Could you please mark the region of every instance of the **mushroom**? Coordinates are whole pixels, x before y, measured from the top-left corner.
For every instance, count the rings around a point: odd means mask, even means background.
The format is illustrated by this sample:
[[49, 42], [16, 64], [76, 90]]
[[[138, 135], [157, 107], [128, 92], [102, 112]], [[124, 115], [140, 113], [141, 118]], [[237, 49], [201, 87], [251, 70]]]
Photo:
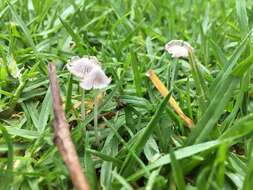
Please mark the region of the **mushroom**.
[[[92, 56], [88, 57], [81, 58], [77, 57], [73, 57], [67, 65], [68, 70], [74, 75], [80, 78], [80, 87], [84, 89], [85, 90], [91, 90], [91, 89], [95, 90], [94, 103], [94, 123], [95, 135], [97, 144], [99, 144], [98, 129], [98, 104], [97, 97], [100, 95], [99, 90], [105, 88], [110, 84], [112, 78], [108, 78], [103, 70], [100, 65], [99, 62], [96, 57]], [[82, 101], [84, 98], [84, 93], [83, 91], [83, 96]], [[83, 116], [85, 116], [85, 113], [82, 113]]]
[[189, 52], [193, 51], [193, 49], [189, 43], [181, 40], [173, 40], [169, 42], [165, 45], [165, 47], [166, 51], [171, 54], [173, 58], [178, 58], [182, 57], [185, 58], [189, 56]]

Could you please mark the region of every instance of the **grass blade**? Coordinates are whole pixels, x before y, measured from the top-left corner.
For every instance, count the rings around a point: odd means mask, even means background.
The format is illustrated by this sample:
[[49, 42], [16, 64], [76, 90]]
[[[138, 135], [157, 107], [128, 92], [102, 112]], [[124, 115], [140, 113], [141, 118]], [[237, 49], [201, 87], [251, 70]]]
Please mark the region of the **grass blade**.
[[50, 87], [47, 91], [46, 95], [42, 103], [42, 105], [38, 120], [39, 126], [40, 127], [39, 130], [41, 132], [43, 132], [47, 124], [50, 114], [51, 112], [52, 114], [52, 100], [50, 92]]
[[84, 160], [85, 170], [86, 174], [90, 189], [93, 190], [97, 190], [97, 181], [96, 172], [93, 160], [92, 161], [91, 155], [87, 150], [88, 147], [89, 149], [89, 138], [87, 134], [85, 140], [86, 141], [85, 144], [85, 151]]
[[2, 133], [4, 139], [8, 147], [8, 154], [7, 165], [6, 170], [2, 173], [1, 171], [0, 175], [2, 175], [1, 179], [1, 183], [0, 185], [1, 189], [9, 189], [10, 187], [13, 175], [12, 173], [13, 167], [13, 148], [12, 141], [10, 135], [9, 135], [7, 130], [0, 123], [0, 129]]
[[138, 62], [136, 53], [132, 52], [131, 53], [131, 62], [134, 78], [134, 82], [136, 90], [136, 94], [141, 97], [142, 95], [141, 82], [141, 78], [139, 66], [137, 66], [141, 63]]
[[170, 156], [172, 171], [173, 177], [176, 183], [178, 189], [183, 190], [185, 190], [185, 185], [183, 173], [181, 168], [175, 156], [174, 150], [171, 148], [170, 152]]
[[246, 7], [246, 3], [245, 0], [236, 0], [236, 11], [237, 11], [239, 27], [241, 32], [242, 36], [246, 35], [249, 29], [248, 23], [248, 19]]
[[82, 55], [84, 55], [86, 51], [85, 50], [83, 46], [83, 45], [82, 41], [83, 42], [80, 36], [73, 31], [70, 25], [61, 18], [59, 18], [62, 24], [72, 38], [73, 40], [76, 44], [78, 49]]
[[[208, 150], [216, 147], [222, 143], [222, 141], [216, 140], [212, 141], [193, 145], [182, 148], [175, 151], [175, 156], [177, 160], [178, 160], [189, 157], [194, 155]], [[166, 154], [151, 164], [146, 167], [147, 170], [152, 170], [157, 168], [171, 163], [170, 154]], [[128, 181], [133, 181], [139, 179], [145, 172], [144, 170], [140, 170], [136, 172], [132, 175], [127, 178]]]
[[[152, 133], [156, 124], [157, 123], [167, 104], [167, 102], [169, 99], [170, 95], [168, 94], [163, 100], [160, 104], [155, 114], [150, 121], [147, 126], [143, 131], [138, 137], [136, 141], [134, 143], [131, 148], [131, 151], [136, 153], [138, 155], [141, 151]], [[121, 174], [122, 172], [125, 176], [125, 170], [133, 165], [133, 160], [131, 154], [129, 153], [126, 158], [121, 169]]]

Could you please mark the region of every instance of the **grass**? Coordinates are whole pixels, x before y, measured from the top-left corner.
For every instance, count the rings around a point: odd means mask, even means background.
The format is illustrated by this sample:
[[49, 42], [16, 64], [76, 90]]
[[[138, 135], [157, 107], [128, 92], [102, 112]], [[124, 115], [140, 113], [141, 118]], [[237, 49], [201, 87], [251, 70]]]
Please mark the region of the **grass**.
[[[70, 0], [66, 1], [46, 0], [5, 0], [0, 2], [0, 166], [0, 189], [73, 189], [72, 184], [66, 168], [53, 142], [52, 124], [53, 120], [52, 103], [47, 73], [47, 63], [53, 61], [57, 66], [62, 97], [73, 138], [80, 160], [90, 184], [91, 190], [136, 189], [178, 189], [183, 190], [206, 189], [237, 189], [250, 190], [253, 184], [253, 132], [252, 35], [253, 5], [250, 0], [212, 1], [173, 0], [169, 1], [141, 0], [118, 1], [108, 0]], [[92, 103], [94, 91], [85, 91], [85, 102], [81, 102], [82, 92], [75, 77], [71, 76], [64, 65], [74, 55], [96, 55], [112, 81], [101, 101], [97, 111], [99, 115], [98, 126], [100, 144], [96, 143], [93, 121], [93, 112]], [[185, 114], [192, 119], [196, 127], [190, 130], [168, 104], [168, 96], [163, 98], [145, 74], [149, 69], [153, 69], [165, 85], [170, 87], [169, 91]], [[164, 51], [164, 44], [173, 39], [181, 39], [187, 41], [195, 48], [189, 59], [176, 60]], [[87, 114], [82, 120], [81, 108], [85, 103]]]

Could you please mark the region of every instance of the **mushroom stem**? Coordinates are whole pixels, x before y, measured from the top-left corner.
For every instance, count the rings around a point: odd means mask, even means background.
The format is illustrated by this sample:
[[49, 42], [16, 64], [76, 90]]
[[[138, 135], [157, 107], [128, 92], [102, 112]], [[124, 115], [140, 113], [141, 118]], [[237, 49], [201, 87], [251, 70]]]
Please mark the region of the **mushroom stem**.
[[177, 60], [173, 60], [171, 64], [171, 73], [170, 77], [171, 75], [170, 79], [169, 83], [170, 81], [169, 87], [166, 88], [171, 89], [172, 88], [177, 76], [176, 76], [178, 61]]
[[85, 90], [81, 89], [81, 116], [83, 122], [85, 119]]
[[99, 141], [98, 128], [98, 100], [99, 92], [95, 90], [94, 107], [94, 128], [95, 134], [96, 144], [99, 145]]
[[82, 89], [81, 94], [81, 118], [83, 122], [85, 119], [85, 90]]

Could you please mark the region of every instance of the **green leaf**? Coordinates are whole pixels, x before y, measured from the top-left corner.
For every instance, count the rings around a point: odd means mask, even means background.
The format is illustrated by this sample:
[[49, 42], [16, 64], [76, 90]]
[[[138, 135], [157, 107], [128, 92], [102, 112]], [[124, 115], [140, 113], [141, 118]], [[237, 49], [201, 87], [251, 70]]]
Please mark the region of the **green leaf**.
[[81, 37], [76, 33], [72, 30], [71, 26], [60, 17], [61, 18], [59, 18], [62, 24], [72, 38], [73, 40], [76, 44], [81, 54], [84, 54], [85, 53], [85, 49], [84, 49]]
[[141, 78], [139, 65], [140, 65], [139, 61], [138, 61], [136, 53], [132, 51], [131, 54], [131, 62], [134, 78], [134, 82], [136, 90], [136, 94], [141, 97], [142, 95], [141, 82]]
[[84, 162], [85, 168], [85, 174], [86, 174], [90, 189], [93, 190], [97, 190], [97, 183], [96, 172], [93, 160], [92, 161], [91, 154], [86, 150], [89, 146], [89, 138], [87, 134], [85, 140], [86, 141], [85, 144], [86, 145], [85, 148]]
[[102, 153], [93, 149], [86, 148], [86, 152], [93, 155], [98, 157], [102, 159], [104, 161], [106, 161], [114, 163], [115, 165], [119, 165], [122, 164], [122, 161], [109, 155]]
[[246, 58], [246, 59], [239, 63], [237, 67], [233, 69], [232, 74], [235, 76], [240, 77], [250, 68], [253, 63], [253, 55], [250, 56]]
[[253, 116], [251, 113], [249, 116], [245, 117], [238, 121], [231, 127], [222, 134], [219, 138], [219, 139], [234, 138], [239, 138], [244, 136], [252, 132], [253, 130]]
[[[7, 131], [5, 127], [0, 124], [0, 130], [6, 143], [8, 147], [8, 153], [7, 166], [3, 174], [0, 173], [1, 178], [0, 179], [0, 189], [9, 189], [11, 187], [13, 175], [13, 147], [11, 138]], [[1, 176], [2, 175], [4, 176]]]
[[5, 126], [5, 128], [9, 134], [25, 138], [30, 139], [35, 139], [39, 138], [39, 135], [37, 131], [33, 131], [24, 129], [21, 129], [14, 127]]
[[224, 82], [223, 86], [219, 88], [216, 92], [215, 96], [211, 99], [209, 105], [203, 115], [200, 119], [196, 125], [196, 127], [191, 134], [188, 139], [188, 145], [190, 144], [203, 142], [205, 140], [209, 137], [209, 134], [212, 129], [222, 114], [224, 110], [225, 107], [232, 96], [235, 89], [239, 81], [237, 78], [230, 77], [230, 78], [225, 81]]
[[[160, 117], [165, 109], [169, 99], [170, 95], [169, 93], [163, 100], [160, 104], [154, 115], [148, 124], [144, 129], [140, 135], [138, 137], [130, 149], [131, 149], [131, 151], [136, 153], [138, 155], [141, 151], [146, 143], [153, 132], [157, 123], [158, 122]], [[132, 156], [129, 152], [121, 168], [121, 172], [124, 174], [126, 169], [134, 165], [133, 163]], [[130, 171], [129, 169], [128, 171]]]
[[156, 169], [158, 170], [154, 170], [149, 177], [146, 187], [146, 190], [152, 190], [155, 183], [160, 170], [161, 169]]
[[67, 113], [70, 109], [72, 105], [72, 95], [73, 81], [72, 74], [69, 74], [67, 85], [66, 100], [66, 105], [65, 110]]
[[114, 170], [112, 173], [113, 177], [118, 180], [118, 182], [125, 188], [123, 189], [129, 190], [133, 190], [133, 189], [129, 183], [125, 180], [126, 179], [121, 176]]
[[225, 164], [227, 157], [228, 148], [228, 144], [226, 143], [220, 145], [216, 158], [213, 169], [213, 173], [214, 171], [216, 175], [216, 180], [215, 180], [219, 188], [222, 189], [223, 185], [224, 187], [225, 173], [226, 168]]
[[184, 177], [183, 173], [178, 161], [177, 160], [175, 156], [174, 150], [171, 147], [170, 153], [170, 157], [172, 170], [172, 174], [177, 186], [177, 188], [181, 190], [185, 190], [185, 186]]
[[246, 4], [245, 0], [236, 0], [236, 8], [238, 19], [239, 26], [242, 36], [246, 35], [249, 29], [248, 20], [246, 5]]
[[[175, 151], [175, 158], [178, 160], [189, 157], [194, 155], [208, 150], [216, 147], [222, 143], [222, 141], [218, 140], [213, 140], [215, 141], [211, 141], [203, 143], [193, 145], [181, 148]], [[168, 164], [172, 162], [171, 161], [170, 154], [166, 154], [154, 162], [146, 166], [146, 170], [153, 170], [157, 168]], [[146, 172], [142, 169], [137, 171], [126, 179], [129, 181], [133, 181], [138, 179]]]
[[39, 120], [39, 115], [36, 103], [31, 102], [26, 104], [27, 112], [28, 110], [27, 116], [31, 118], [32, 121], [34, 126], [37, 130], [38, 131], [40, 131], [41, 130]]
[[[249, 155], [248, 156], [247, 171], [243, 184], [243, 188], [241, 189], [246, 190], [251, 190], [253, 185], [253, 179], [252, 181], [253, 175], [253, 151], [251, 150]], [[251, 140], [251, 146], [253, 143], [252, 138]]]
[[127, 95], [124, 95], [119, 97], [122, 102], [126, 104], [129, 104], [135, 107], [140, 108], [147, 110], [152, 110], [153, 107], [152, 106], [148, 100], [144, 98], [140, 97]]
[[33, 41], [32, 36], [29, 30], [24, 22], [19, 16], [16, 12], [12, 5], [10, 4], [9, 3], [9, 8], [12, 14], [16, 21], [23, 31], [25, 35], [24, 35], [28, 42], [30, 46], [34, 49], [35, 49], [35, 45]]
[[237, 47], [232, 54], [230, 58], [225, 64], [223, 68], [219, 73], [218, 75], [212, 83], [212, 84], [209, 89], [211, 98], [213, 95], [214, 97], [214, 93], [222, 86], [224, 82], [229, 76], [236, 65], [241, 55], [242, 55], [246, 48], [249, 40], [252, 33], [252, 31], [248, 32], [244, 39], [243, 39]]
[[42, 132], [43, 132], [47, 124], [50, 114], [51, 112], [52, 114], [52, 100], [50, 88], [48, 88], [46, 95], [42, 103], [42, 105], [38, 120], [39, 124], [39, 131]]

